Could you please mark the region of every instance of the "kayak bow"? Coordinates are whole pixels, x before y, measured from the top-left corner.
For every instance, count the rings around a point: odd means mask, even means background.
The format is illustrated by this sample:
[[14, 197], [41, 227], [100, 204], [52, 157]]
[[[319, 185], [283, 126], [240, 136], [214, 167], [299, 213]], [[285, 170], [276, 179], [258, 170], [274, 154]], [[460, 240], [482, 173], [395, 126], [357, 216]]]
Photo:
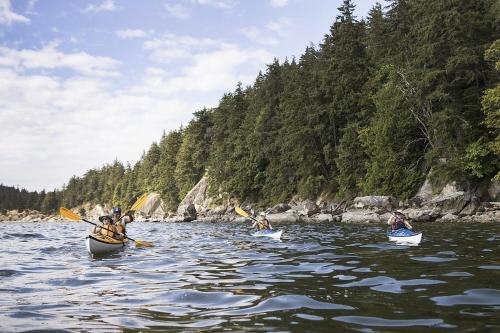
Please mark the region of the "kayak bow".
[[107, 236], [95, 234], [90, 234], [86, 239], [86, 246], [89, 253], [95, 255], [110, 253], [116, 251], [123, 249], [127, 243], [128, 239], [121, 240], [117, 240]]
[[416, 232], [412, 230], [406, 229], [397, 229], [399, 230], [389, 231], [388, 230], [387, 235], [390, 241], [396, 241], [394, 242], [404, 243], [419, 244], [421, 241], [422, 236], [422, 232]]
[[255, 237], [268, 237], [276, 239], [280, 239], [282, 234], [283, 230], [260, 230], [253, 233], [254, 238]]

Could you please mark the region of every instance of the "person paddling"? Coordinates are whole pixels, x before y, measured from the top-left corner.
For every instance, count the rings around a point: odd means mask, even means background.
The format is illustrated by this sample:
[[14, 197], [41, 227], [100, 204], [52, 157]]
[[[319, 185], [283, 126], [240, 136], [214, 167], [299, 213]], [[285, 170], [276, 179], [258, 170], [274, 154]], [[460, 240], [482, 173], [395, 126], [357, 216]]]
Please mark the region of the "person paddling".
[[133, 211], [127, 211], [122, 217], [121, 212], [121, 208], [119, 207], [114, 207], [112, 210], [112, 218], [115, 226], [120, 238], [118, 239], [122, 239], [127, 236], [126, 235], [126, 225], [129, 223], [133, 222], [134, 218], [133, 217]]
[[396, 211], [392, 213], [392, 215], [387, 222], [388, 225], [390, 225], [392, 231], [398, 230], [401, 229], [413, 229], [409, 222], [407, 221], [406, 217], [403, 213], [399, 211]]
[[271, 224], [269, 222], [266, 218], [266, 216], [265, 212], [262, 212], [259, 214], [260, 218], [259, 220], [254, 222], [252, 226], [253, 227], [255, 227], [257, 231], [262, 230], [271, 230], [272, 228]]
[[93, 229], [93, 233], [96, 234], [100, 234], [104, 236], [106, 236], [117, 239], [118, 232], [113, 222], [113, 221], [112, 217], [108, 215], [103, 215], [105, 216], [101, 216], [97, 219], [102, 223], [102, 226], [95, 226]]

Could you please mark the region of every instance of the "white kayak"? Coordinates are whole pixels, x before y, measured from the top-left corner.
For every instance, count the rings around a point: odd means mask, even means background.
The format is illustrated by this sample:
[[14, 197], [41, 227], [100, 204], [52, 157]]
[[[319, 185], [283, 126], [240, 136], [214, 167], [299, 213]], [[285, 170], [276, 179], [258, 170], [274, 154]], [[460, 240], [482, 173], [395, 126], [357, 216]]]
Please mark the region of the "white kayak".
[[421, 242], [422, 236], [422, 232], [416, 232], [412, 230], [406, 229], [399, 229], [394, 231], [389, 231], [388, 230], [387, 235], [390, 241], [394, 241], [400, 243], [418, 244]]
[[86, 246], [89, 253], [92, 254], [97, 255], [109, 253], [123, 249], [127, 243], [129, 239], [121, 240], [117, 240], [107, 236], [101, 235], [93, 234], [86, 237]]
[[282, 234], [283, 230], [278, 230], [270, 229], [272, 230], [267, 229], [269, 230], [262, 230], [254, 232], [253, 235], [255, 237], [269, 237], [275, 239], [280, 239]]

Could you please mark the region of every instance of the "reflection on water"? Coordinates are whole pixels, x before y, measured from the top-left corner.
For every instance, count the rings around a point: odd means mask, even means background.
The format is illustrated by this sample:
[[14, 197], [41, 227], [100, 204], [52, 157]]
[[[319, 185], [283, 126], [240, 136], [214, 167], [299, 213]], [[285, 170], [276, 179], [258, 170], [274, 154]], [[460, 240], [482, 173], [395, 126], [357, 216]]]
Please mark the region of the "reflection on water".
[[84, 241], [88, 228], [84, 223], [0, 223], [0, 332], [39, 330], [110, 332], [212, 331], [280, 331], [329, 332], [333, 330], [357, 332], [434, 332], [467, 331], [500, 332], [500, 229], [498, 225], [456, 224], [416, 225], [425, 234], [420, 246], [405, 246], [387, 242], [384, 226], [323, 224], [307, 225], [283, 225], [284, 233], [282, 241], [252, 237], [246, 225], [221, 223], [198, 224], [135, 223], [128, 228], [132, 237], [154, 242], [157, 246], [150, 248], [127, 247], [124, 251], [94, 259], [86, 253]]

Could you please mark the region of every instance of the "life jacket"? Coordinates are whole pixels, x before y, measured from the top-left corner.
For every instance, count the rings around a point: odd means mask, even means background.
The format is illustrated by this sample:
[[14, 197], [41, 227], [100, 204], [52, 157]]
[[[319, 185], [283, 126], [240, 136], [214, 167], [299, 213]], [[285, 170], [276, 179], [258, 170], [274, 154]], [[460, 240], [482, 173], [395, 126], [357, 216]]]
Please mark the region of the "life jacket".
[[257, 224], [257, 230], [265, 230], [269, 229], [269, 223], [267, 219], [262, 219], [264, 220], [260, 220]]
[[115, 229], [113, 225], [111, 224], [105, 224], [101, 227], [100, 228], [100, 233], [105, 236], [110, 236], [108, 237], [116, 238]]
[[391, 225], [391, 230], [396, 230], [406, 228], [406, 226], [403, 218], [397, 215], [395, 218], [395, 222]]
[[[124, 225], [120, 224], [122, 223], [117, 223], [119, 224], [116, 224], [116, 231], [121, 234], [125, 234], [126, 233]], [[120, 234], [119, 236], [121, 236]]]

